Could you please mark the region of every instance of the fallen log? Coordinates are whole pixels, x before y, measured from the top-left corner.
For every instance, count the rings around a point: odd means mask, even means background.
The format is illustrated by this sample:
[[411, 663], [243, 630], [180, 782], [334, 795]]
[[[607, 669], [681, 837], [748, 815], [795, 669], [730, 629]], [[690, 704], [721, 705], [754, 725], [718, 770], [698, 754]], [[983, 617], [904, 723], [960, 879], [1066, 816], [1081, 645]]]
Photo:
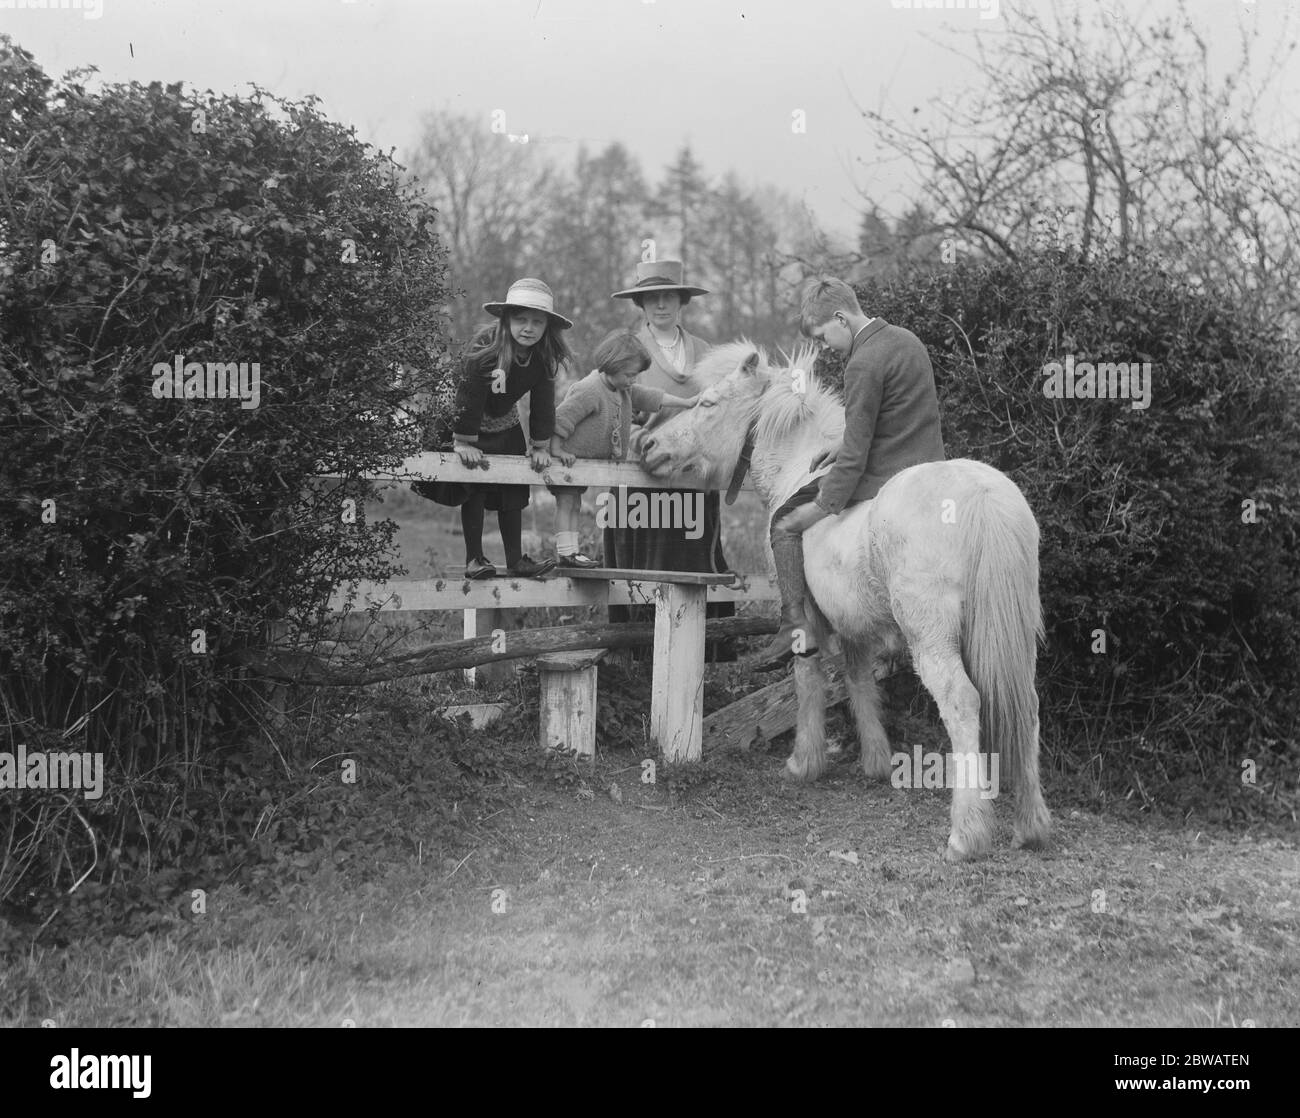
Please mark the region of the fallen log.
[[[260, 677], [277, 682], [326, 686], [357, 686], [545, 654], [595, 648], [617, 648], [653, 644], [655, 627], [652, 623], [626, 624], [602, 624], [563, 626], [507, 632], [504, 650], [494, 651], [495, 638], [490, 636], [445, 643], [399, 653], [376, 662], [373, 658], [336, 656], [328, 660], [309, 652], [278, 650], [242, 650], [234, 654], [234, 659]], [[749, 618], [725, 618], [706, 621], [706, 641], [771, 634], [780, 626], [775, 619]]]
[[[708, 750], [729, 749], [747, 750], [758, 737], [769, 740], [794, 728], [798, 713], [793, 674], [788, 672], [775, 682], [734, 702], [706, 717], [702, 729], [704, 748]], [[837, 654], [823, 653], [828, 671], [827, 709], [848, 697], [842, 674], [842, 657]]]
[[[704, 718], [702, 730], [704, 748], [709, 750], [728, 749], [748, 750], [756, 739], [770, 740], [794, 728], [797, 722], [798, 710], [793, 674], [787, 673], [779, 680], [730, 704]], [[840, 653], [823, 652], [828, 683], [825, 703], [827, 711], [849, 697], [843, 673], [843, 657]], [[901, 670], [904, 662], [882, 661], [875, 666], [873, 674], [878, 682]]]

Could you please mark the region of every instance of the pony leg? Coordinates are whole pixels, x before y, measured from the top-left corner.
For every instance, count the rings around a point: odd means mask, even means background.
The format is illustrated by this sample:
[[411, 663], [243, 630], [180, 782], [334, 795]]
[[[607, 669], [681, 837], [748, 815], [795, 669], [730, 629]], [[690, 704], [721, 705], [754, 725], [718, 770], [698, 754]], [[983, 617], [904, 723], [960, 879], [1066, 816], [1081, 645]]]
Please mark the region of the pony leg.
[[875, 662], [874, 648], [870, 645], [849, 642], [845, 639], [843, 646], [848, 693], [857, 728], [861, 751], [860, 762], [864, 776], [871, 780], [887, 780], [891, 772], [891, 758], [888, 739], [880, 718], [880, 699], [878, 685], [874, 672]]
[[825, 739], [825, 719], [827, 679], [820, 655], [794, 656], [794, 674], [798, 711], [795, 748], [786, 763], [787, 774], [797, 780], [810, 782], [817, 780], [826, 769]]
[[956, 772], [951, 810], [951, 829], [945, 854], [945, 861], [956, 862], [981, 858], [992, 844], [994, 821], [991, 800], [983, 798], [978, 782], [969, 778], [980, 771], [979, 744], [980, 696], [954, 648], [924, 651], [915, 657], [916, 669], [922, 681], [936, 701], [953, 749], [953, 764], [944, 768]]
[[1031, 723], [1030, 747], [1025, 751], [1020, 770], [1017, 774], [1016, 809], [1012, 844], [1013, 848], [1040, 849], [1045, 845], [1051, 830], [1050, 814], [1043, 800], [1039, 781], [1038, 762], [1038, 716], [1035, 702]]

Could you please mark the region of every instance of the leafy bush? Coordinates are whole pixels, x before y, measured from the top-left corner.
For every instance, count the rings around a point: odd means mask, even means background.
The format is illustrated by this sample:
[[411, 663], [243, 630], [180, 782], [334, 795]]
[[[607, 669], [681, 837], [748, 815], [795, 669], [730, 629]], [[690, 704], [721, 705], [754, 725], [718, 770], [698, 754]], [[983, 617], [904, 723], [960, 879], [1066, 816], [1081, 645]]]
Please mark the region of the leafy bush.
[[[1242, 757], [1259, 760], [1258, 781], [1295, 790], [1296, 724], [1300, 715], [1300, 428], [1300, 361], [1281, 331], [1143, 259], [1087, 261], [1055, 251], [1012, 262], [979, 262], [865, 285], [858, 291], [864, 310], [917, 333], [935, 364], [948, 457], [973, 457], [1005, 471], [1022, 488], [1042, 527], [1041, 586], [1049, 645], [1040, 673], [1045, 731], [1068, 746], [1067, 767], [1110, 764], [1121, 781], [1156, 799], [1153, 786], [1176, 783], [1185, 764], [1199, 770], [1200, 785], [1258, 795], [1240, 782]], [[1048, 399], [1043, 366], [1069, 354], [1079, 362], [1151, 362], [1151, 403], [1137, 410], [1125, 399]]]
[[[261, 696], [240, 665], [240, 650], [264, 641], [268, 622], [310, 620], [340, 579], [388, 577], [392, 523], [365, 524], [361, 472], [391, 465], [416, 449], [415, 424], [399, 422], [401, 402], [445, 406], [445, 260], [428, 206], [400, 186], [399, 167], [317, 112], [314, 101], [288, 102], [257, 90], [248, 98], [188, 95], [180, 86], [125, 84], [89, 91], [78, 74], [54, 84], [23, 49], [0, 36], [0, 519], [0, 707], [5, 713], [4, 745], [103, 752], [115, 780], [179, 753], [186, 762], [249, 726]], [[154, 366], [244, 363], [249, 398], [158, 398]], [[73, 836], [85, 837], [67, 812], [60, 816]], [[354, 480], [321, 485], [322, 472]]]

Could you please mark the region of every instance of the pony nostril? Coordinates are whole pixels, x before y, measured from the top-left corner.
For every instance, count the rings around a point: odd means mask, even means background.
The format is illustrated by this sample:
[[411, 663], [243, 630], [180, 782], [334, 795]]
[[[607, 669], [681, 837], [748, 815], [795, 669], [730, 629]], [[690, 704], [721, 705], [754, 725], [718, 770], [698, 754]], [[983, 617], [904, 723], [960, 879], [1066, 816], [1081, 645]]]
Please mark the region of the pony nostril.
[[651, 438], [643, 441], [643, 451], [648, 453], [653, 451], [655, 444], [655, 440]]

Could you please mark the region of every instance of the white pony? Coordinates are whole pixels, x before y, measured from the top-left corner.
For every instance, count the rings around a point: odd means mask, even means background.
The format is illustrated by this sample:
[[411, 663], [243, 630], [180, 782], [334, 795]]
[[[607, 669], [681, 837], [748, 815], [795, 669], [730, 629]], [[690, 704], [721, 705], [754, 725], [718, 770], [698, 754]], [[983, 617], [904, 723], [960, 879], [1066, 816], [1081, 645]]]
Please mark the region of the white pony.
[[[995, 823], [992, 803], [975, 779], [962, 778], [980, 770], [980, 744], [1000, 758], [1000, 773], [1017, 791], [1013, 846], [1038, 848], [1050, 833], [1050, 816], [1041, 796], [1038, 771], [1038, 700], [1034, 685], [1036, 645], [1042, 634], [1038, 581], [1038, 524], [1018, 487], [1000, 471], [971, 459], [913, 465], [892, 477], [873, 498], [813, 525], [804, 535], [806, 585], [814, 609], [807, 612], [822, 642], [833, 632], [844, 655], [846, 681], [861, 743], [861, 765], [868, 778], [889, 778], [892, 758], [880, 717], [874, 665], [906, 647], [921, 680], [934, 697], [952, 745], [945, 782], [954, 786], [946, 860], [980, 858], [991, 846]], [[715, 348], [697, 368], [707, 387], [696, 406], [649, 429], [639, 444], [647, 471], [717, 489], [731, 484], [730, 501], [747, 465], [770, 516], [811, 477], [808, 466], [817, 453], [840, 443], [845, 418], [840, 398], [812, 378], [814, 347], [801, 347], [785, 367], [771, 367], [760, 348], [744, 340]], [[787, 769], [796, 779], [816, 780], [826, 768], [824, 737], [826, 678], [820, 655], [794, 658], [799, 724]]]

